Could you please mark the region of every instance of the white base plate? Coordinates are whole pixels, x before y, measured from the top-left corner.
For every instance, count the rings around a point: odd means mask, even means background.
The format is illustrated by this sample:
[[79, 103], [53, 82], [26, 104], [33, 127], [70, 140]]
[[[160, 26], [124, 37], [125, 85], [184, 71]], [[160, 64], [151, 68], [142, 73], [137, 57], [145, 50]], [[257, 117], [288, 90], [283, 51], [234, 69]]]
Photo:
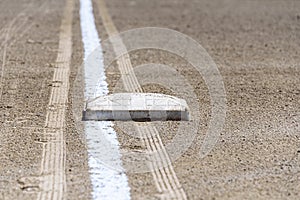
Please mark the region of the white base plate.
[[92, 100], [90, 100], [86, 103], [86, 107], [83, 113], [83, 120], [87, 121], [91, 120], [96, 121], [164, 121], [168, 120], [185, 121], [189, 121], [189, 109], [186, 101], [173, 96], [161, 94], [153, 93], [118, 93], [105, 96], [98, 97]]

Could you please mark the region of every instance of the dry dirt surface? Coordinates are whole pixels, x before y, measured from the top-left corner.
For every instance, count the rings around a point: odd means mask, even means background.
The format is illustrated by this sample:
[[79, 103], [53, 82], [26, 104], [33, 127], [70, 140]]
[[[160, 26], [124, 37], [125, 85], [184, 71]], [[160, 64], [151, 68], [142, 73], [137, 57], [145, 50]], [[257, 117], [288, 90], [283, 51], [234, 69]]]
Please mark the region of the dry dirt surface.
[[[180, 186], [188, 199], [300, 199], [300, 9], [300, 1], [294, 0], [185, 0], [106, 0], [107, 10], [116, 28], [119, 32], [142, 27], [156, 27], [169, 28], [188, 35], [203, 46], [216, 63], [223, 78], [227, 102], [227, 111], [224, 127], [216, 145], [204, 158], [199, 158], [199, 152], [208, 127], [211, 111], [209, 91], [202, 77], [182, 58], [162, 51], [150, 50], [134, 51], [129, 54], [133, 67], [148, 63], [168, 64], [187, 79], [192, 86], [199, 102], [199, 113], [201, 121], [196, 137], [191, 146], [172, 165]], [[35, 199], [48, 188], [41, 187], [49, 174], [42, 174], [41, 163], [45, 143], [43, 136], [51, 91], [54, 87], [53, 78], [58, 53], [62, 21], [66, 0], [0, 0], [0, 7], [0, 199]], [[77, 122], [73, 114], [73, 97], [78, 88], [74, 90], [78, 69], [82, 66], [83, 52], [79, 15], [79, 2], [70, 0], [74, 5], [72, 23], [72, 55], [70, 63], [69, 93], [66, 111], [63, 142], [65, 183], [63, 199], [92, 199], [92, 186], [90, 181], [87, 150], [84, 133], [76, 126]], [[159, 191], [151, 173], [127, 173], [132, 199], [171, 199], [168, 193], [163, 194]], [[139, 140], [123, 132], [118, 127], [119, 121], [116, 126], [121, 152], [141, 150], [143, 146]], [[160, 122], [162, 144], [170, 142], [176, 132], [178, 123], [172, 122]], [[100, 38], [104, 41], [109, 35], [99, 11], [98, 0], [93, 0], [95, 19]], [[107, 71], [107, 80], [111, 92], [121, 76], [115, 62]], [[166, 87], [151, 85], [142, 85], [143, 91], [173, 94]], [[52, 195], [47, 199], [55, 199]]]

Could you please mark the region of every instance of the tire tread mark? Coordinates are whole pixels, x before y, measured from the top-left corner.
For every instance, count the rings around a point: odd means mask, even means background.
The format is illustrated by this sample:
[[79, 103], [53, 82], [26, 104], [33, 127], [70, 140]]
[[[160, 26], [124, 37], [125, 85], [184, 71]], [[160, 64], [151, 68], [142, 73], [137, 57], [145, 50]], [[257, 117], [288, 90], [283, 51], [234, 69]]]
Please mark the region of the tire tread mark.
[[[147, 150], [150, 152], [159, 152], [159, 157], [156, 156], [153, 160], [157, 160], [159, 162], [152, 162], [150, 166], [152, 175], [156, 186], [159, 193], [162, 193], [158, 196], [162, 199], [178, 199], [183, 200], [187, 199], [185, 192], [179, 182], [172, 165], [169, 157], [164, 146], [161, 141], [160, 135], [155, 127], [149, 123], [146, 122], [147, 126], [141, 126], [137, 125], [139, 134], [144, 137], [144, 144], [146, 144]], [[125, 88], [128, 92], [138, 92], [142, 94], [143, 90], [139, 84], [137, 79], [134, 73], [129, 54], [123, 54], [117, 61], [120, 72], [122, 76], [122, 80]], [[109, 36], [116, 36], [118, 32], [109, 14], [104, 0], [97, 0], [98, 10], [100, 13], [105, 29]], [[121, 37], [114, 37], [112, 42], [115, 53], [118, 55], [118, 52], [126, 52], [126, 48], [122, 41]], [[167, 163], [167, 167], [163, 167], [158, 165], [157, 163]]]
[[66, 110], [68, 101], [69, 83], [70, 66], [72, 51], [72, 26], [74, 2], [73, 0], [66, 0], [66, 3], [60, 29], [58, 52], [53, 75], [53, 81], [60, 83], [60, 85], [52, 86], [48, 105], [48, 107], [45, 124], [45, 129], [44, 134], [46, 138], [46, 141], [43, 145], [43, 151], [42, 155], [40, 177], [41, 175], [41, 190], [38, 194], [37, 199], [41, 200], [52, 199], [56, 200], [61, 199], [65, 199], [66, 184], [65, 165], [65, 158], [66, 152], [64, 132]]

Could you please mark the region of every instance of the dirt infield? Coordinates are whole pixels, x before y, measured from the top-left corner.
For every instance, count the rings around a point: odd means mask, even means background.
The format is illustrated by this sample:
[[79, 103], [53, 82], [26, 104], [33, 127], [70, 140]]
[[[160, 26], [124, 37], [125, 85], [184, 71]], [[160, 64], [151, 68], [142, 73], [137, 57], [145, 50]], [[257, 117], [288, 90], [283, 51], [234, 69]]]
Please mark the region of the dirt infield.
[[[300, 141], [300, 2], [293, 0], [234, 0], [218, 1], [140, 0], [106, 0], [107, 11], [119, 32], [142, 27], [159, 27], [172, 29], [188, 35], [203, 46], [216, 63], [222, 76], [226, 92], [227, 110], [224, 127], [213, 150], [203, 158], [198, 157], [207, 130], [211, 114], [211, 100], [205, 80], [193, 67], [182, 58], [170, 53], [151, 49], [131, 52], [129, 54], [133, 69], [148, 63], [158, 63], [168, 65], [185, 78], [194, 89], [199, 105], [200, 122], [196, 138], [188, 149], [172, 164], [179, 189], [190, 199], [298, 199], [300, 195]], [[0, 199], [35, 199], [44, 189], [42, 177], [50, 174], [42, 174], [41, 164], [44, 141], [43, 135], [50, 96], [58, 51], [65, 1], [11, 0], [2, 0], [0, 4], [0, 159]], [[72, 29], [72, 53], [69, 78], [70, 88], [66, 110], [64, 134], [65, 153], [64, 162], [66, 181], [65, 199], [92, 199], [92, 186], [89, 173], [87, 146], [84, 133], [77, 126], [74, 114], [74, 96], [78, 89], [78, 69], [82, 68], [83, 56], [82, 38], [80, 29], [79, 2], [75, 0], [74, 5]], [[127, 173], [132, 199], [172, 199], [171, 194], [162, 192], [154, 180], [155, 175], [148, 173]], [[122, 122], [118, 122], [115, 127], [120, 145], [120, 152], [139, 151], [146, 149], [146, 145], [131, 135], [122, 131]], [[178, 122], [162, 122], [156, 125], [164, 146], [172, 141], [178, 128]], [[106, 72], [110, 92], [122, 77], [115, 62]], [[94, 15], [100, 38], [104, 40], [108, 38], [96, 0], [94, 0]], [[153, 84], [141, 85], [143, 91], [173, 94], [168, 88]], [[174, 180], [168, 179], [162, 171], [159, 176], [173, 184]]]
[[[156, 62], [168, 64], [174, 67], [190, 80], [191, 84], [197, 89], [200, 101], [200, 110], [202, 123], [198, 132], [199, 136], [195, 142], [183, 156], [174, 163], [175, 171], [189, 199], [295, 199], [299, 194], [299, 135], [299, 84], [299, 55], [300, 51], [299, 46], [299, 20], [300, 4], [295, 1], [213, 1], [132, 1], [128, 2], [115, 0], [107, 2], [110, 13], [119, 31], [124, 31], [145, 26], [170, 28], [188, 35], [198, 41], [208, 52], [216, 62], [223, 77], [227, 95], [227, 113], [225, 127], [214, 150], [205, 159], [200, 159], [198, 155], [209, 118], [209, 98], [205, 84], [199, 75], [194, 75], [188, 68], [187, 64], [172, 55], [152, 51], [137, 53], [131, 56], [134, 66], [146, 63]], [[132, 196], [137, 199], [142, 198], [142, 194], [153, 196], [154, 189], [145, 191], [140, 185], [140, 178], [144, 179], [144, 188], [156, 188], [145, 176], [129, 175], [129, 180], [132, 187]], [[130, 144], [128, 139], [120, 134], [125, 149]], [[150, 91], [162, 91], [162, 88], [148, 87]]]

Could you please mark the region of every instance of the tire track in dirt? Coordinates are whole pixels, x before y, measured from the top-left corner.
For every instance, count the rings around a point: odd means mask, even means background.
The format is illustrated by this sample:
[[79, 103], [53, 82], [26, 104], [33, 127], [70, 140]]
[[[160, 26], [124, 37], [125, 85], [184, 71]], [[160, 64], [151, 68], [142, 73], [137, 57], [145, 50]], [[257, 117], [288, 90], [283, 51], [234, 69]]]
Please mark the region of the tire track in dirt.
[[[18, 35], [17, 34], [18, 31], [23, 29], [24, 26], [28, 20], [28, 19], [24, 13], [23, 11], [22, 13], [18, 14], [8, 25], [8, 27], [2, 29], [0, 33], [0, 39], [3, 39], [3, 41], [0, 46], [1, 47], [6, 46], [11, 46], [6, 44], [9, 42], [9, 38], [13, 38], [14, 35]], [[15, 40], [10, 40], [13, 41]]]
[[[33, 23], [34, 22], [28, 23], [30, 16], [33, 16], [40, 12], [43, 12], [47, 2], [43, 2], [36, 10], [34, 13], [30, 12], [34, 9], [33, 4], [29, 4], [18, 14], [4, 27], [0, 30], [0, 40], [4, 40], [3, 41], [0, 45], [0, 49], [1, 48], [7, 44], [5, 43], [10, 43], [6, 46], [10, 46], [12, 45], [19, 39], [32, 27]], [[10, 39], [6, 40], [7, 34], [9, 36], [8, 38]]]
[[[12, 45], [20, 38], [31, 28], [33, 24], [31, 24], [25, 28], [18, 36], [19, 37], [12, 39], [14, 40], [9, 41], [9, 39], [11, 36], [11, 34], [12, 26], [8, 26], [10, 27], [6, 30], [5, 37], [3, 44], [4, 47], [3, 48], [2, 60], [0, 80], [1, 89], [0, 92], [0, 101], [2, 100], [3, 88], [3, 82], [5, 67], [7, 58], [8, 60], [9, 58], [7, 56], [7, 51], [9, 47], [10, 46]], [[26, 22], [22, 23], [25, 24]], [[17, 28], [20, 29], [22, 28]]]
[[45, 124], [43, 146], [43, 151], [41, 163], [40, 179], [41, 183], [40, 186], [41, 190], [38, 194], [38, 199], [65, 199], [64, 194], [66, 190], [65, 163], [65, 140], [64, 133], [66, 109], [68, 100], [69, 82], [70, 66], [72, 51], [72, 26], [74, 2], [73, 0], [67, 0], [62, 19], [59, 40], [59, 46], [52, 83], [52, 87], [48, 107]]
[[[185, 192], [179, 182], [174, 170], [167, 152], [161, 140], [161, 138], [156, 128], [150, 123], [146, 123], [142, 126], [137, 124], [139, 134], [143, 139], [143, 143], [146, 144], [147, 150], [149, 153], [154, 152], [158, 152], [159, 157], [151, 158], [154, 160], [159, 161], [150, 163], [150, 169], [157, 189], [160, 194], [159, 197], [162, 199], [187, 199]], [[128, 54], [123, 54], [117, 61], [118, 66], [121, 74], [123, 83], [125, 88], [129, 92], [138, 92], [142, 94], [143, 90], [139, 84], [135, 75], [133, 72], [133, 68]], [[109, 14], [104, 0], [97, 0], [98, 12], [99, 10], [105, 29], [109, 36], [116, 35], [118, 34], [117, 28], [115, 26]], [[121, 39], [122, 38], [117, 37], [114, 41], [113, 47], [115, 52], [125, 52], [126, 48]], [[156, 163], [163, 163], [165, 167], [160, 167], [163, 166]]]
[[7, 50], [8, 48], [16, 39], [10, 41], [10, 45], [9, 43], [10, 38], [16, 33], [16, 28], [17, 30], [19, 29], [23, 26], [22, 25], [26, 23], [26, 21], [19, 25], [18, 21], [17, 21], [23, 14], [24, 16], [24, 12], [22, 12], [19, 14], [9, 23], [7, 28], [3, 28], [0, 33], [0, 39], [3, 39], [3, 41], [0, 46], [3, 50], [2, 59], [1, 71], [0, 80], [1, 89], [0, 90], [0, 102], [2, 99], [3, 87], [3, 83], [4, 73], [7, 57]]
[[[34, 24], [34, 22], [28, 23], [28, 12], [27, 14], [25, 13], [29, 11], [30, 6], [29, 5], [21, 12], [8, 23], [7, 27], [2, 28], [0, 31], [0, 40], [3, 39], [3, 41], [0, 45], [0, 48], [3, 49], [2, 60], [1, 68], [0, 81], [0, 87], [1, 85], [0, 94], [0, 101], [2, 100], [3, 88], [3, 81], [6, 62], [6, 61], [10, 59], [7, 56], [7, 51], [11, 45], [12, 45], [25, 35], [30, 29]], [[44, 2], [37, 10], [35, 14], [42, 11], [44, 7], [45, 7], [47, 2]]]

